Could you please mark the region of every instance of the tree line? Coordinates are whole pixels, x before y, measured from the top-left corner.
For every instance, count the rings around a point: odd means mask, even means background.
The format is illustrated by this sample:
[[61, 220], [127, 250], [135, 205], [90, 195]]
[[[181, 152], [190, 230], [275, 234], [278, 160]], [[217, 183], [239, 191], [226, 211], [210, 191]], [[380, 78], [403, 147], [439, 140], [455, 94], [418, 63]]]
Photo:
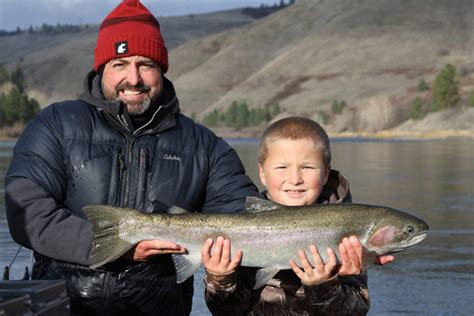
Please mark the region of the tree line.
[[23, 72], [20, 67], [18, 67], [10, 73], [0, 64], [0, 87], [4, 86], [7, 82], [13, 84], [8, 93], [0, 93], [0, 127], [6, 127], [11, 126], [17, 123], [25, 123], [32, 119], [36, 113], [40, 110], [40, 105], [35, 99], [29, 98], [25, 92], [25, 85]]
[[250, 108], [246, 101], [233, 101], [227, 109], [222, 111], [215, 109], [204, 117], [203, 122], [207, 127], [221, 127], [223, 126], [233, 128], [236, 132], [246, 127], [258, 126], [264, 122], [268, 122], [280, 113], [281, 109], [278, 103], [276, 103], [268, 107], [258, 108]]
[[81, 25], [61, 24], [59, 23], [55, 25], [52, 25], [44, 23], [41, 26], [37, 27], [30, 26], [28, 29], [23, 29], [17, 26], [16, 30], [10, 31], [4, 30], [0, 30], [0, 37], [11, 36], [28, 33], [29, 34], [54, 34], [54, 35], [66, 33], [77, 33], [81, 31], [89, 28], [89, 24]]

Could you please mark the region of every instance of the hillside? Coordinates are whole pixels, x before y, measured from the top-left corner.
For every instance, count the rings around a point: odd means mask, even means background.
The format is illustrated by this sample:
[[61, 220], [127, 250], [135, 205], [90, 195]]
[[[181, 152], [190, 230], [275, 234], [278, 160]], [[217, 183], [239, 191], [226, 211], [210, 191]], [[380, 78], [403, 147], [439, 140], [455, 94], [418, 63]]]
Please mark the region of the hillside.
[[[207, 113], [213, 109], [224, 109], [236, 100], [244, 100], [252, 107], [264, 107], [277, 102], [290, 114], [307, 115], [322, 122], [320, 111], [331, 114], [331, 105], [334, 100], [344, 100], [349, 107], [340, 115], [333, 117], [324, 125], [333, 132], [356, 131], [377, 131], [392, 128], [408, 118], [409, 103], [418, 96], [425, 102], [430, 102], [428, 95], [416, 93], [416, 86], [422, 78], [430, 85], [441, 68], [448, 63], [454, 64], [460, 71], [463, 101], [474, 87], [474, 2], [470, 0], [423, 0], [415, 1], [393, 0], [300, 0], [296, 4], [256, 22], [239, 28], [185, 44], [172, 51], [170, 60], [175, 66], [169, 71], [177, 86], [183, 108], [186, 112]], [[459, 128], [457, 123], [453, 121], [452, 128]]]
[[[445, 111], [430, 113], [416, 120], [410, 119], [411, 104], [418, 97], [426, 112], [432, 101], [431, 91], [417, 92], [417, 85], [423, 79], [432, 90], [434, 78], [447, 63], [453, 64], [459, 72], [461, 104], [467, 105], [469, 96], [474, 89], [474, 0], [299, 0], [293, 5], [260, 19], [239, 10], [192, 16], [159, 18], [170, 53], [170, 69], [168, 75], [175, 84], [183, 113], [194, 114], [200, 119], [215, 109], [223, 112], [233, 101], [244, 101], [252, 108], [264, 108], [278, 103], [283, 110], [279, 117], [290, 115], [305, 115], [321, 122], [331, 133], [374, 133], [387, 130], [395, 133], [427, 131], [454, 130], [470, 130], [474, 136], [473, 109], [463, 106]], [[27, 74], [30, 95], [45, 104], [55, 100], [74, 97], [81, 89], [82, 79], [90, 68], [97, 29], [96, 25], [76, 34], [38, 36], [25, 34], [0, 38], [0, 61], [12, 69], [19, 61]], [[334, 113], [331, 107], [334, 101], [344, 101], [348, 106], [340, 113]], [[241, 135], [258, 135], [263, 126], [243, 131]]]
[[[81, 92], [83, 79], [88, 71], [92, 68], [94, 49], [99, 25], [93, 25], [84, 28], [81, 32], [75, 33], [53, 34], [47, 34], [39, 32], [34, 34], [25, 33], [18, 35], [0, 37], [0, 64], [4, 64], [8, 69], [13, 70], [19, 63], [24, 71], [30, 96], [36, 98], [41, 104], [45, 105], [58, 100], [74, 98]], [[176, 17], [158, 17], [168, 49], [171, 50], [183, 43], [253, 22], [258, 18], [248, 14], [240, 10], [231, 10], [213, 13]], [[263, 12], [264, 15], [270, 12]]]

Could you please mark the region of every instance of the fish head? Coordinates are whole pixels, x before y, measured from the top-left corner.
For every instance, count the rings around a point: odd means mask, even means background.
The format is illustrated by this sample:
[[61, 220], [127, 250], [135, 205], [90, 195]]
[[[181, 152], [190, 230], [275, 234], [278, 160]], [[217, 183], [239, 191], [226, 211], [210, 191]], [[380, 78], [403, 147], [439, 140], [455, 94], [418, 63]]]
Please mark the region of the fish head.
[[422, 241], [426, 238], [429, 227], [425, 221], [415, 216], [401, 211], [390, 209], [387, 213], [374, 227], [371, 231], [366, 243], [366, 247], [380, 255], [392, 254], [414, 246]]

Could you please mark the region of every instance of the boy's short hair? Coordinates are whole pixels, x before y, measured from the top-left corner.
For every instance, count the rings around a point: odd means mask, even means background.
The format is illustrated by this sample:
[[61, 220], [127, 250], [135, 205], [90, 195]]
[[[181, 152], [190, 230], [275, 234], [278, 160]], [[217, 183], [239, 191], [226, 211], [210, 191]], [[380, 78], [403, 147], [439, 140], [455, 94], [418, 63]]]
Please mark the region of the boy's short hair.
[[263, 165], [267, 157], [268, 151], [268, 146], [269, 142], [282, 139], [289, 139], [294, 140], [305, 139], [309, 139], [313, 141], [316, 148], [322, 151], [324, 162], [326, 167], [329, 167], [331, 162], [331, 156], [330, 141], [328, 136], [324, 129], [316, 122], [310, 119], [302, 117], [289, 117], [277, 121], [270, 125], [264, 132], [261, 138], [258, 162]]

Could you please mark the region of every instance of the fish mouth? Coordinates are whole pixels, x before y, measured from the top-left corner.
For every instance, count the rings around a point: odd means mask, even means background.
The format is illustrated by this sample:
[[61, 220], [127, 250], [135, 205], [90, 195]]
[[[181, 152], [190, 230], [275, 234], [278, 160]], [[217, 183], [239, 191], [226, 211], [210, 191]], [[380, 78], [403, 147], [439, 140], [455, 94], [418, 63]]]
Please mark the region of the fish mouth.
[[427, 232], [425, 232], [410, 238], [412, 239], [407, 240], [407, 242], [400, 245], [400, 247], [389, 249], [391, 250], [387, 253], [385, 254], [391, 254], [399, 252], [405, 250], [414, 246], [421, 242], [426, 238], [427, 234]]

